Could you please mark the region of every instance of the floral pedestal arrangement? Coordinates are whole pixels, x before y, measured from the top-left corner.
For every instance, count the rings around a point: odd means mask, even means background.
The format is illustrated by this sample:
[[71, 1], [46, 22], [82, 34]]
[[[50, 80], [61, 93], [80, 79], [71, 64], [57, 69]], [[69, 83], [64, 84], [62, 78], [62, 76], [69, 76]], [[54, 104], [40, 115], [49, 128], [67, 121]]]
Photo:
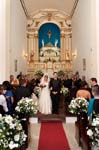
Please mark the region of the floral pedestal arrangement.
[[[79, 145], [79, 146], [83, 145], [84, 148], [84, 146], [89, 147], [88, 137], [86, 133], [86, 128], [88, 125], [87, 114], [85, 112], [81, 112], [81, 113], [77, 115], [77, 121], [75, 123], [75, 137], [77, 141], [77, 142]], [[86, 149], [88, 148], [84, 149], [84, 150], [88, 150]]]
[[[26, 135], [28, 136], [28, 131], [29, 117], [33, 116], [33, 115], [37, 114], [38, 108], [38, 103], [37, 99], [33, 98], [35, 99], [29, 98], [22, 98], [18, 103], [16, 109], [15, 107], [16, 113], [18, 116], [18, 117], [20, 120], [23, 127], [23, 131], [24, 130]], [[27, 138], [25, 146], [26, 146], [27, 149], [28, 146], [28, 138]]]
[[88, 134], [87, 136], [87, 132], [86, 128], [83, 128], [81, 131], [81, 145], [84, 150], [91, 150], [90, 140]]
[[81, 144], [81, 139], [80, 141], [81, 137], [80, 124], [77, 120], [75, 123], [75, 137], [77, 142], [80, 147]]
[[92, 148], [92, 150], [99, 150], [99, 114], [94, 117], [96, 118], [93, 118], [92, 122], [88, 128], [87, 132], [87, 136], [88, 135], [90, 140], [90, 144]]
[[28, 130], [29, 118], [25, 118], [21, 119], [21, 124], [25, 133], [27, 136], [26, 143], [25, 141], [24, 147], [27, 148], [28, 148]]
[[[24, 144], [20, 147], [12, 149], [14, 150], [25, 150], [26, 148], [25, 144]], [[9, 148], [8, 148], [5, 150], [13, 150]]]
[[87, 113], [88, 103], [86, 99], [81, 97], [79, 97], [74, 99], [73, 99], [70, 104], [69, 106], [70, 112], [77, 115], [77, 121], [75, 123], [75, 132], [76, 130], [75, 135], [76, 139], [80, 147], [81, 143], [82, 133], [83, 129], [85, 129], [88, 123], [87, 118]]

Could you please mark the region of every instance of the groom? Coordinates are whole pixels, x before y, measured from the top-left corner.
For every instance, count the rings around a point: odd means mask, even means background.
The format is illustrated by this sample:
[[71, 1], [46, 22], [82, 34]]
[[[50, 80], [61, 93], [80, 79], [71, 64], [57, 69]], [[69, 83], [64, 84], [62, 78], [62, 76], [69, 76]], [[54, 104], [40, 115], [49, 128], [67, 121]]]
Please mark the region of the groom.
[[50, 81], [49, 86], [51, 90], [51, 94], [52, 104], [52, 113], [54, 114], [58, 114], [59, 112], [59, 107], [60, 95], [61, 85], [61, 81], [62, 80], [58, 79], [58, 75], [57, 72], [54, 72], [53, 75], [53, 77]]

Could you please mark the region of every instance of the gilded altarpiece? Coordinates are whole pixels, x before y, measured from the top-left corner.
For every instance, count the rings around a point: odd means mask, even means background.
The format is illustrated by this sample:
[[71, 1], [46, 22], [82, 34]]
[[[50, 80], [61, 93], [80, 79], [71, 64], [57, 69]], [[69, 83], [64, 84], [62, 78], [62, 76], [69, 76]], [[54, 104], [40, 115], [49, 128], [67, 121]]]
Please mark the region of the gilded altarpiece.
[[[50, 12], [50, 18], [49, 15], [49, 11], [46, 10], [45, 13], [45, 17], [43, 12], [43, 14], [39, 12], [38, 15], [41, 18], [35, 16], [35, 15], [31, 18], [29, 18], [27, 25], [27, 43], [28, 61], [28, 71], [29, 73], [33, 73], [37, 71], [38, 70], [42, 70], [43, 72], [47, 72], [51, 74], [52, 74], [53, 71], [57, 71], [62, 70], [67, 72], [72, 71], [72, 42], [71, 44], [72, 38], [72, 30], [70, 24], [68, 26], [67, 22], [68, 20], [71, 21], [71, 19], [68, 15], [67, 17], [59, 12], [56, 12], [56, 18], [55, 16], [55, 12], [53, 11]], [[40, 16], [44, 15], [43, 16], [43, 17]], [[64, 18], [64, 19], [62, 18], [63, 16]]]

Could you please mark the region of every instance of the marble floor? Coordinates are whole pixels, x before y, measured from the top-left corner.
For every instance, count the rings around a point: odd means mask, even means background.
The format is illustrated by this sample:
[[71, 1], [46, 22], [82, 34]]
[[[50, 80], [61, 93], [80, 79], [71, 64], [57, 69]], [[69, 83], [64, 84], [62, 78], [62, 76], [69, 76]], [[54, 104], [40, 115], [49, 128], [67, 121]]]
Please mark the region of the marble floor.
[[[36, 123], [36, 120], [35, 123], [30, 123], [29, 126], [29, 137], [28, 142], [29, 140], [29, 145], [27, 150], [38, 150], [38, 144], [39, 138], [40, 128], [41, 124], [40, 123]], [[74, 122], [69, 120], [69, 121], [65, 123], [65, 121], [63, 124], [64, 130], [66, 134], [70, 147], [70, 150], [81, 150], [81, 149], [78, 145], [75, 138], [75, 126]]]

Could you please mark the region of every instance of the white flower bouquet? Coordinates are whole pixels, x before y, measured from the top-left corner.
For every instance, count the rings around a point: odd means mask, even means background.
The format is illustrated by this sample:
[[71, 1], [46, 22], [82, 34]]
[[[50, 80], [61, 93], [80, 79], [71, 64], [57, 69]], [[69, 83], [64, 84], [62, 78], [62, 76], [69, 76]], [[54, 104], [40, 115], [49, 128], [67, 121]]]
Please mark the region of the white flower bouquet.
[[25, 116], [23, 117], [30, 116], [31, 116], [37, 113], [38, 109], [38, 101], [34, 100], [30, 98], [25, 97], [27, 98], [22, 98], [17, 104], [16, 108], [15, 109], [18, 114], [22, 114]]
[[87, 135], [89, 136], [91, 143], [91, 145], [93, 145], [97, 147], [97, 150], [99, 150], [99, 115], [95, 118], [94, 118], [92, 122], [87, 131]]
[[74, 114], [80, 114], [80, 112], [85, 112], [86, 114], [88, 106], [88, 102], [85, 98], [79, 97], [77, 98], [76, 98], [72, 100], [71, 101], [70, 105], [69, 106], [69, 111]]
[[11, 149], [18, 148], [25, 143], [26, 139], [26, 137], [27, 137], [22, 128], [22, 125], [21, 125], [19, 120], [16, 119], [11, 117], [10, 115], [6, 116], [2, 116], [0, 113], [0, 150], [6, 150]]
[[69, 89], [63, 86], [61, 89], [60, 94], [61, 92], [64, 96], [68, 95], [69, 91]]

